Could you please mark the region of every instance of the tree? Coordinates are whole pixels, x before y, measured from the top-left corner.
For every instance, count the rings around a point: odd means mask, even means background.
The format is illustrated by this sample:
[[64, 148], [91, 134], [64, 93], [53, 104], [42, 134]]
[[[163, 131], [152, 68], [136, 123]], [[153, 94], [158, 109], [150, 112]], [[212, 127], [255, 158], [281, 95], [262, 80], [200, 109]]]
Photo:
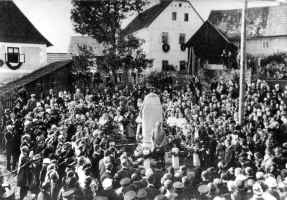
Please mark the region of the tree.
[[90, 81], [89, 80], [90, 69], [96, 65], [95, 60], [94, 50], [92, 47], [85, 45], [78, 45], [78, 55], [74, 56], [73, 55], [73, 60], [72, 73], [73, 73], [76, 84], [76, 85], [80, 85], [84, 87], [85, 88], [87, 87]]
[[132, 13], [138, 13], [142, 12], [143, 8], [148, 2], [148, 0], [90, 0], [88, 1], [72, 0], [73, 7], [71, 13], [71, 17], [74, 22], [74, 27], [75, 31], [84, 35], [88, 35], [96, 39], [96, 40], [104, 45], [105, 49], [103, 53], [104, 55], [104, 59], [100, 60], [103, 67], [104, 65], [107, 71], [112, 71], [115, 76], [116, 70], [125, 65], [123, 61], [127, 59], [128, 56], [133, 58], [132, 52], [139, 48], [143, 41], [138, 39], [132, 35], [126, 36], [121, 35], [122, 29], [121, 25], [123, 20]]

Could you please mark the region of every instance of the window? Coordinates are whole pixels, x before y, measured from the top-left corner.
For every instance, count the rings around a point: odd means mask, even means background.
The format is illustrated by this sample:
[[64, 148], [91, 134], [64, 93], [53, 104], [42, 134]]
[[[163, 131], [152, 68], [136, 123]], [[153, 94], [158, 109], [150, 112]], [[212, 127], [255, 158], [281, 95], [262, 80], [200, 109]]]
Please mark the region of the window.
[[186, 62], [184, 61], [180, 61], [179, 67], [180, 65], [180, 70], [181, 72], [186, 71]]
[[177, 13], [176, 12], [172, 12], [172, 20], [175, 21], [176, 21], [177, 15]]
[[185, 22], [189, 21], [189, 15], [190, 14], [186, 13], [184, 15], [184, 21], [187, 21]]
[[263, 43], [263, 48], [269, 48], [269, 42], [264, 40]]
[[168, 60], [163, 60], [162, 63], [162, 71], [168, 71], [168, 63], [169, 65]]
[[168, 42], [168, 32], [163, 32], [162, 35], [162, 43], [167, 44]]
[[179, 44], [185, 44], [185, 36], [187, 36], [183, 33], [180, 33], [179, 40]]
[[11, 63], [19, 63], [19, 57], [20, 59], [19, 52], [19, 48], [17, 47], [8, 47], [7, 50], [7, 61]]

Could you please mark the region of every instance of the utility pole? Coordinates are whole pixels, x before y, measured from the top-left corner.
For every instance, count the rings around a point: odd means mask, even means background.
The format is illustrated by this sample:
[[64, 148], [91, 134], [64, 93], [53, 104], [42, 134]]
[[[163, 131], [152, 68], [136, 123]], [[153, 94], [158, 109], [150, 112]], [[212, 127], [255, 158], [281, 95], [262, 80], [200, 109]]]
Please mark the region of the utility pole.
[[241, 30], [241, 37], [240, 54], [241, 58], [240, 59], [240, 85], [239, 104], [239, 113], [238, 111], [239, 117], [239, 124], [242, 125], [244, 121], [244, 106], [245, 88], [245, 77], [246, 59], [246, 22], [247, 8], [247, 4], [248, 4], [247, 0], [244, 0], [244, 5], [242, 11]]

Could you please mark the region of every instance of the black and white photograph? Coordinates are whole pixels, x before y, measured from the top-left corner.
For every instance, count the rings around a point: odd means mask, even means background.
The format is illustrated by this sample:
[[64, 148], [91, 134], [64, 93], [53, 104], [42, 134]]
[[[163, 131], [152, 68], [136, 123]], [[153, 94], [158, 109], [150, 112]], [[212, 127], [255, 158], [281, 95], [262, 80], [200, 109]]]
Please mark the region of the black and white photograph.
[[0, 0], [0, 200], [287, 200], [287, 0]]

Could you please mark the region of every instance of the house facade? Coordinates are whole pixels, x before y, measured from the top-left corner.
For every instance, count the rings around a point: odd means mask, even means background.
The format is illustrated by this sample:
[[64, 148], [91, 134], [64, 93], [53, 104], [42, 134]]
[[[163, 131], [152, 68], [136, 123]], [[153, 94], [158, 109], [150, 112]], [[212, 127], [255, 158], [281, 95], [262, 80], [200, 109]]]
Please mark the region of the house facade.
[[[257, 57], [261, 57], [272, 55], [276, 53], [281, 53], [287, 52], [287, 5], [282, 5], [269, 7], [265, 7], [249, 8], [247, 11], [247, 40], [246, 49], [247, 53]], [[238, 46], [239, 46], [240, 42], [241, 20], [241, 10], [216, 10], [211, 12], [208, 20], [228, 37], [228, 39]]]
[[185, 44], [187, 41], [197, 30], [204, 22], [198, 13], [189, 1], [185, 0], [162, 0], [157, 4], [149, 8], [139, 15], [124, 29], [122, 34], [126, 35], [133, 34], [137, 37], [144, 40], [144, 43], [142, 47], [148, 59], [153, 60], [153, 64], [152, 71], [163, 71], [171, 69], [178, 71], [186, 70], [188, 57], [188, 53]]
[[0, 85], [3, 85], [9, 82], [13, 81], [42, 67], [47, 64], [47, 47], [52, 45], [33, 25], [25, 16], [12, 0], [0, 0], [0, 11], [1, 15], [0, 20]]

